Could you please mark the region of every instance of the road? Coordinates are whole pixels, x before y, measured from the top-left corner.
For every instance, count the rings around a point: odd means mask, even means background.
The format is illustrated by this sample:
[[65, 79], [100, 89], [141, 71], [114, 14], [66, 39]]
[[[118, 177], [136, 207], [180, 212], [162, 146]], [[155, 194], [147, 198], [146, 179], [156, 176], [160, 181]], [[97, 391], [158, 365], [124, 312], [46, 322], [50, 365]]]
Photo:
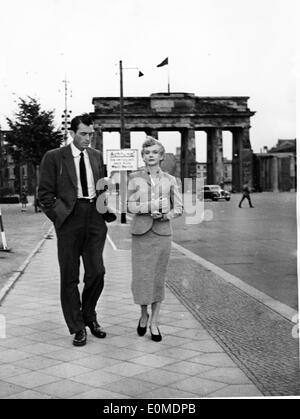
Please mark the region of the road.
[[262, 193], [252, 194], [253, 209], [249, 208], [248, 202], [244, 202], [242, 210], [237, 207], [241, 194], [233, 194], [230, 202], [222, 201], [216, 202], [204, 201], [204, 209], [211, 219], [194, 225], [187, 225], [183, 216], [173, 222], [174, 230], [174, 241], [205, 259], [211, 262], [250, 285], [296, 310], [298, 306], [297, 261], [297, 232], [296, 209], [296, 193]]
[[[240, 194], [232, 195], [231, 202], [205, 202], [205, 210], [213, 217], [208, 221], [204, 221], [195, 225], [189, 225], [185, 223], [185, 216], [173, 221], [175, 242], [214, 264], [275, 299], [295, 309], [298, 307], [297, 266], [297, 233], [296, 210], [296, 193], [262, 193], [252, 195], [252, 201], [256, 208], [250, 209], [245, 201], [242, 209], [237, 208]], [[20, 213], [20, 205], [2, 205], [2, 209], [8, 244], [13, 249], [12, 253], [0, 253], [0, 287], [8, 277], [25, 259], [48, 230], [51, 224], [43, 214], [34, 214], [33, 208], [29, 206], [27, 213]], [[125, 246], [131, 246], [128, 239]]]

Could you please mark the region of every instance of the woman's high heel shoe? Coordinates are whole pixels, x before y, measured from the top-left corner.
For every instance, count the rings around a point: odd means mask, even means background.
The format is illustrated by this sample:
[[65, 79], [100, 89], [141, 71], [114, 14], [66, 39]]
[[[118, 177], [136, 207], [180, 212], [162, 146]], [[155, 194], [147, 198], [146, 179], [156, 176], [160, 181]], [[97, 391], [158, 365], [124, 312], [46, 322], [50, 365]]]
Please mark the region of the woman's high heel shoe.
[[154, 334], [153, 335], [152, 330], [150, 325], [149, 328], [151, 335], [151, 339], [156, 342], [160, 342], [162, 339], [162, 337], [159, 329], [157, 326], [157, 329], [159, 333], [158, 334]]
[[147, 315], [147, 319], [146, 326], [144, 327], [140, 326], [141, 319], [140, 317], [139, 322], [137, 328], [137, 332], [139, 336], [144, 336], [147, 330], [147, 325], [149, 317], [149, 315]]

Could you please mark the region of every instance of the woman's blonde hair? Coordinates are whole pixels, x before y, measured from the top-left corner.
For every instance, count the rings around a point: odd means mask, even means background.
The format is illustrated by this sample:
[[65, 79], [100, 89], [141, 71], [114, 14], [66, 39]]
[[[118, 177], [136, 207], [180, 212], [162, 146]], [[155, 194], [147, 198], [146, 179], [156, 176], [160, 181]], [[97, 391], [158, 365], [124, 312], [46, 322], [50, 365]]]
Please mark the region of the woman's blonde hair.
[[150, 136], [146, 136], [146, 139], [142, 145], [142, 149], [141, 153], [143, 157], [144, 153], [144, 149], [151, 146], [156, 145], [158, 145], [160, 148], [160, 153], [163, 158], [164, 158], [165, 154], [165, 149], [162, 143], [156, 139]]

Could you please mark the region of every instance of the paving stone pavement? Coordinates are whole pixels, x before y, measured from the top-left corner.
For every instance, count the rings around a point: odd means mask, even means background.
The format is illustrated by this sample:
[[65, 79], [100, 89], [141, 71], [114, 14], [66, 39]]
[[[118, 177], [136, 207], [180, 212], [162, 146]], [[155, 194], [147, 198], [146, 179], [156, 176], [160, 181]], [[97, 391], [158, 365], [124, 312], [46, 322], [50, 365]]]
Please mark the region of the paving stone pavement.
[[[265, 395], [274, 396], [295, 396], [300, 394], [299, 355], [299, 339], [294, 338], [292, 333], [295, 324], [231, 284], [226, 282], [209, 270], [187, 258], [183, 258], [179, 251], [173, 249], [172, 260], [167, 273], [167, 283], [170, 288], [217, 341], [252, 380]], [[209, 372], [210, 377], [215, 376]], [[207, 357], [210, 363], [211, 357]]]
[[106, 278], [104, 290], [97, 307], [98, 318], [107, 332], [107, 338], [99, 340], [88, 333], [88, 344], [80, 348], [72, 346], [72, 338], [68, 333], [62, 314], [59, 299], [59, 274], [56, 252], [56, 240], [54, 236], [46, 241], [39, 252], [35, 255], [23, 274], [0, 306], [0, 314], [6, 323], [6, 337], [0, 337], [0, 399], [16, 399], [115, 398], [190, 398], [213, 397], [260, 397], [264, 395], [248, 376], [205, 329], [184, 304], [168, 289], [161, 311], [161, 331], [164, 339], [158, 343], [152, 341], [148, 333], [143, 337], [137, 337], [136, 330], [139, 314], [139, 307], [133, 304], [130, 288], [130, 250], [114, 250], [107, 241], [105, 249]]

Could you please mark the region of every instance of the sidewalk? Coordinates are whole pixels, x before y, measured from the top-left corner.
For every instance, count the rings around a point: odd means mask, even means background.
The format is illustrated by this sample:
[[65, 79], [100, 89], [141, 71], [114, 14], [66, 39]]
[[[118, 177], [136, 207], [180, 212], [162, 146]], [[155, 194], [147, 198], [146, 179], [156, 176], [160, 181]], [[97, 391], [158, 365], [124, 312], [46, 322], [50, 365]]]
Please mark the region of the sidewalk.
[[[27, 257], [33, 250], [50, 228], [52, 224], [45, 216], [43, 213], [35, 213], [33, 203], [33, 196], [28, 197], [29, 202], [26, 212], [21, 212], [21, 204], [1, 204], [2, 218], [7, 245], [11, 252], [0, 252], [0, 291], [10, 277], [12, 272], [16, 272]], [[2, 246], [2, 241], [0, 237], [0, 249]]]
[[52, 239], [46, 240], [39, 252], [35, 255], [23, 274], [0, 306], [0, 315], [5, 316], [6, 324], [6, 338], [0, 338], [0, 398], [105, 398], [190, 398], [213, 397], [260, 397], [262, 393], [208, 333], [196, 319], [168, 288], [161, 312], [161, 331], [164, 339], [159, 343], [151, 341], [148, 333], [143, 337], [137, 337], [136, 328], [139, 316], [139, 307], [133, 304], [130, 288], [130, 249], [115, 250], [108, 239], [105, 249], [106, 283], [98, 307], [98, 318], [107, 333], [106, 339], [100, 340], [94, 337], [88, 331], [88, 344], [80, 348], [72, 346], [72, 338], [68, 333], [62, 314], [59, 298], [59, 273], [57, 261], [55, 234]]

